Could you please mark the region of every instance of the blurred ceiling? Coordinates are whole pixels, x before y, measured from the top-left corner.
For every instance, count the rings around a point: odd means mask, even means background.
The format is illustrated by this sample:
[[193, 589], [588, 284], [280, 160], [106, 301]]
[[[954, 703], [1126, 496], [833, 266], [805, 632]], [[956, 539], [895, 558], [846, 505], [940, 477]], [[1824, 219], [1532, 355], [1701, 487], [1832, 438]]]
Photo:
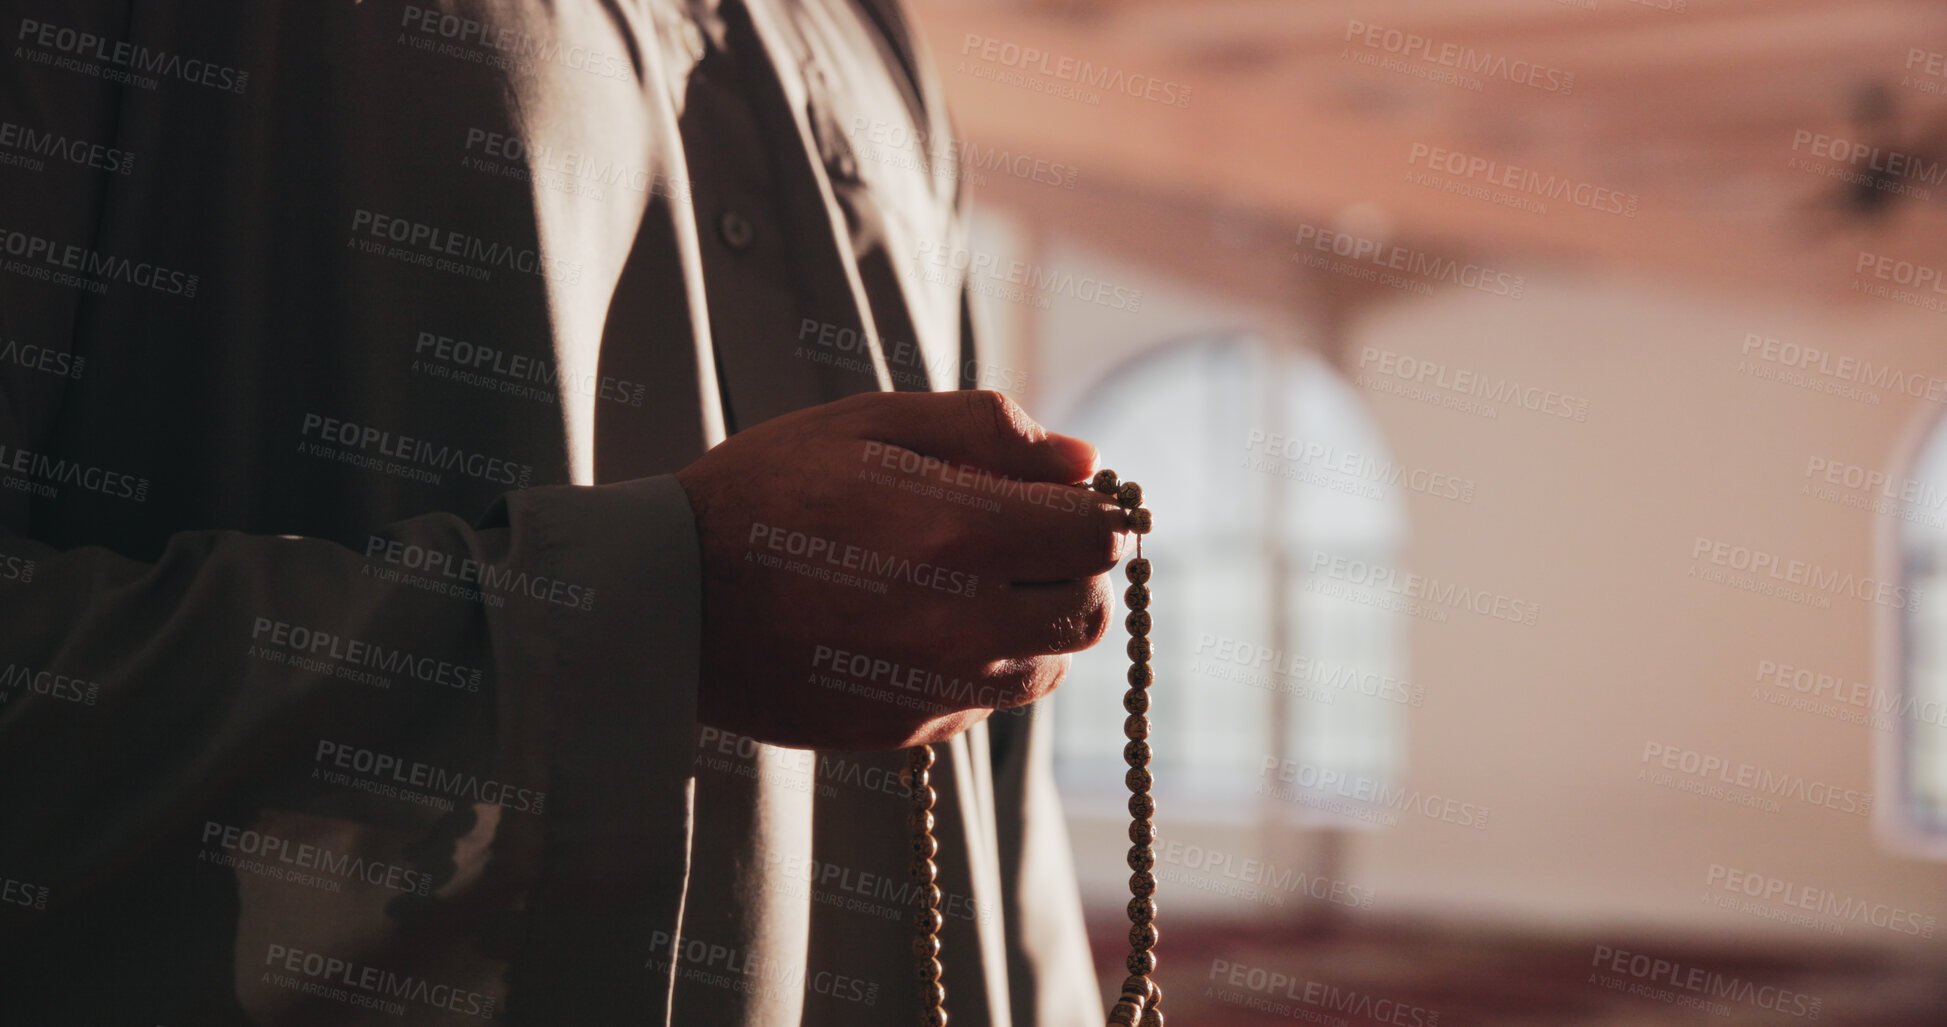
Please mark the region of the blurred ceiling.
[[[1514, 255], [1735, 289], [1851, 300], [1861, 250], [1947, 269], [1947, 4], [1917, 0], [1484, 0], [1466, 3], [1308, 0], [911, 0], [947, 85], [961, 139], [1077, 168], [1087, 188], [1068, 192], [1000, 178], [982, 196], [1088, 232], [1127, 236], [1120, 250], [1180, 261], [1179, 240], [1142, 240], [1120, 212], [1161, 205], [1217, 234], [1265, 233], [1289, 251], [1297, 225], [1347, 225], [1419, 247]], [[1484, 186], [1510, 165], [1639, 199], [1634, 218], [1549, 199], [1544, 214], [1446, 190]], [[1190, 87], [1188, 106], [1177, 107], [1097, 87], [1098, 103], [1047, 95], [1063, 58]], [[1411, 181], [1436, 147], [1498, 164], [1493, 172]], [[1841, 163], [1815, 156], [1809, 136], [1852, 138], [1880, 150]], [[1442, 52], [1486, 70], [1471, 84], [1428, 80]], [[1843, 183], [1830, 172], [1890, 179], [1909, 195]], [[1035, 48], [1050, 56], [1031, 66], [986, 41]], [[1403, 55], [1405, 33], [1422, 39]]]

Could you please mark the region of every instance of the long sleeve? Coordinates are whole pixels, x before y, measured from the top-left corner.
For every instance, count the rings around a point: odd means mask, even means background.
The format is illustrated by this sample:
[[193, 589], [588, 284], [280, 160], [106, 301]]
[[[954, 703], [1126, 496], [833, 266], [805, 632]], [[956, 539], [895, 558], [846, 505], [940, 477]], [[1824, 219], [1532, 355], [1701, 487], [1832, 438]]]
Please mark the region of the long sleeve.
[[[689, 504], [671, 477], [599, 486], [547, 486], [508, 493], [474, 526], [449, 513], [419, 516], [376, 529], [361, 548], [321, 539], [214, 531], [177, 532], [154, 560], [129, 559], [98, 545], [61, 549], [33, 539], [15, 501], [0, 541], [0, 779], [12, 783], [0, 837], [0, 875], [35, 889], [36, 902], [0, 912], [10, 1004], [69, 1022], [85, 1007], [105, 1022], [204, 1022], [228, 1003], [229, 936], [238, 966], [264, 961], [269, 949], [246, 950], [230, 870], [207, 859], [251, 854], [330, 878], [330, 863], [266, 850], [246, 835], [268, 810], [292, 811], [444, 844], [398, 859], [411, 903], [386, 907], [391, 923], [339, 931], [366, 940], [333, 958], [361, 958], [375, 935], [403, 938], [428, 917], [474, 915], [473, 942], [512, 962], [516, 999], [584, 1023], [611, 1022], [620, 1007], [666, 1004], [668, 982], [644, 972], [646, 931], [675, 932], [686, 870], [698, 627], [698, 558]], [[36, 451], [15, 418], [0, 427], [9, 480], [84, 482], [60, 458]], [[369, 912], [350, 899], [328, 913], [349, 922]], [[215, 896], [226, 914], [166, 897]], [[459, 854], [463, 838], [488, 847], [490, 859]], [[302, 931], [266, 945], [298, 950]], [[486, 883], [461, 878], [484, 865]]]
[[[698, 555], [689, 505], [670, 477], [740, 423], [885, 384], [885, 364], [821, 346], [831, 336], [912, 353], [899, 387], [950, 384], [960, 285], [948, 280], [896, 297], [921, 242], [955, 238], [940, 176], [846, 150], [862, 124], [897, 128], [937, 108], [908, 95], [909, 49], [880, 0], [609, 5], [0, 0], [11, 48], [0, 60], [0, 690], [0, 771], [13, 794], [0, 811], [0, 1018], [49, 1023], [202, 1025], [472, 1022], [668, 1024], [684, 1010], [734, 1007], [755, 972], [775, 1002], [746, 1004], [755, 1022], [803, 1007], [803, 1022], [851, 1022], [910, 978], [905, 920], [831, 907], [738, 854], [824, 859], [829, 837], [863, 844], [860, 822], [895, 835], [847, 865], [902, 869], [897, 797], [863, 788], [811, 794], [744, 794], [741, 774], [698, 772]], [[954, 745], [961, 908], [949, 972], [1003, 1024], [1008, 993], [993, 879], [993, 799], [984, 728]], [[712, 89], [741, 91], [762, 110], [740, 135], [710, 118]], [[684, 119], [725, 154], [690, 151]]]
[[[426, 5], [0, 0], [10, 48], [0, 59], [0, 768], [0, 987], [9, 1023], [155, 1024], [438, 1022], [455, 1013], [576, 1024], [665, 1021], [671, 981], [648, 967], [648, 945], [677, 931], [687, 880], [700, 589], [692, 512], [668, 472], [699, 453], [697, 340], [683, 297], [699, 288], [693, 264], [665, 241], [678, 222], [666, 104], [649, 103], [630, 63], [643, 27], [589, 9], [507, 4], [466, 16]], [[604, 351], [608, 343], [650, 353], [659, 377], [622, 379]], [[598, 468], [591, 436], [597, 412], [636, 459]], [[631, 283], [651, 282], [611, 318], [623, 262], [643, 238]]]

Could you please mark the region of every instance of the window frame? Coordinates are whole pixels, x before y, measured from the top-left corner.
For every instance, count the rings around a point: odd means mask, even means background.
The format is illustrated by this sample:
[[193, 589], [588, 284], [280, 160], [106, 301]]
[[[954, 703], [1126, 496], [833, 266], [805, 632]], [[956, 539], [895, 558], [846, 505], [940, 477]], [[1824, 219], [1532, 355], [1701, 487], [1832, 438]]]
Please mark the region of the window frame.
[[[1073, 420], [1103, 401], [1105, 392], [1152, 369], [1150, 365], [1193, 349], [1220, 350], [1233, 346], [1270, 372], [1266, 379], [1296, 385], [1300, 373], [1321, 374], [1366, 416], [1358, 430], [1368, 433], [1388, 462], [1395, 459], [1364, 397], [1359, 395], [1340, 366], [1315, 349], [1294, 357], [1257, 332], [1235, 327], [1167, 337], [1111, 365], [1074, 396], [1060, 421]], [[1197, 826], [1305, 831], [1329, 833], [1380, 829], [1378, 822], [1307, 807], [1252, 792], [1238, 798], [1226, 791], [1200, 790], [1172, 795], [1167, 773], [1157, 787], [1159, 799], [1168, 800], [1175, 820]], [[1079, 776], [1072, 770], [1063, 771], [1057, 755], [1056, 769], [1065, 807], [1071, 816], [1093, 820], [1125, 818], [1126, 794], [1119, 771]], [[1286, 532], [1269, 523], [1262, 526], [1264, 542], [1276, 547], [1268, 563], [1264, 597], [1273, 609], [1283, 608], [1273, 597], [1294, 594], [1312, 575]], [[1292, 757], [1291, 746], [1304, 730], [1297, 721], [1298, 701], [1278, 690], [1267, 690], [1264, 711], [1273, 720], [1268, 739], [1271, 753]], [[1410, 511], [1405, 496], [1395, 489], [1382, 498], [1400, 527], [1378, 546], [1391, 548], [1391, 562], [1396, 564], [1405, 548]], [[1406, 711], [1396, 713], [1401, 720], [1390, 743], [1397, 754], [1385, 780], [1395, 785], [1404, 772], [1407, 737]], [[1267, 642], [1287, 651], [1304, 652], [1306, 643], [1289, 626], [1273, 629]], [[1398, 664], [1410, 653], [1410, 624], [1398, 623], [1394, 643]], [[1288, 404], [1288, 390], [1268, 395], [1270, 404]], [[1273, 479], [1288, 497], [1303, 486]], [[1295, 609], [1283, 610], [1287, 623], [1300, 616]]]
[[[1870, 726], [1877, 796], [1873, 817], [1874, 833], [1884, 849], [1911, 858], [1947, 862], [1947, 803], [1943, 803], [1936, 825], [1915, 822], [1909, 768], [1913, 748], [1910, 717], [1895, 717], [1891, 731]], [[1909, 609], [1880, 609], [1873, 619], [1873, 680], [1877, 691], [1904, 700], [1909, 694], [1913, 658]], [[1894, 446], [1887, 466], [1916, 481], [1930, 445], [1947, 446], [1947, 410], [1929, 406], [1909, 420], [1902, 437]], [[1901, 518], [1881, 517], [1874, 531], [1874, 566], [1880, 579], [1911, 587], [1908, 557], [1908, 522]], [[1947, 601], [1947, 588], [1921, 596], [1922, 605]], [[1947, 737], [1947, 724], [1939, 729]]]

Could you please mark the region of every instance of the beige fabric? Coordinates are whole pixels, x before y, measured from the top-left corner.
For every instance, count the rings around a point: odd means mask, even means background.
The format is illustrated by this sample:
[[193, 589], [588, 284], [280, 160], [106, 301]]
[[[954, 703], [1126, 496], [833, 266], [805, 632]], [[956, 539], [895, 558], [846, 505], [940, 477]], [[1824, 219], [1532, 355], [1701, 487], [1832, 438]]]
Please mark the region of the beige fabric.
[[[885, 121], [948, 144], [937, 87], [897, 11], [876, 1], [315, 3], [7, 0], [0, 9], [12, 50], [0, 63], [0, 750], [11, 797], [0, 825], [0, 880], [37, 903], [0, 902], [0, 981], [22, 1023], [381, 1023], [900, 1024], [913, 1020], [904, 865], [896, 757], [800, 753], [740, 743], [696, 726], [698, 563], [690, 509], [669, 474], [742, 425], [867, 388], [951, 388], [971, 349], [960, 282], [909, 273], [920, 245], [953, 246], [961, 231], [952, 176], [853, 153], [854, 128]], [[950, 745], [940, 775], [948, 985], [956, 1022], [1027, 1025], [1100, 1017], [1038, 718], [1005, 715]], [[849, 354], [805, 337], [806, 322], [869, 340]]]

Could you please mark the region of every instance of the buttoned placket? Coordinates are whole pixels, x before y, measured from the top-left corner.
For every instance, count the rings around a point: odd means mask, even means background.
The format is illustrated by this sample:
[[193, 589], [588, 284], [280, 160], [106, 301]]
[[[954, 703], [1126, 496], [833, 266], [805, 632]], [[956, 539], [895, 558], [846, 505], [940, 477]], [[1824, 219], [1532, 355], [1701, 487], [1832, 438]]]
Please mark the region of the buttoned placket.
[[798, 409], [888, 385], [851, 261], [844, 218], [826, 196], [820, 177], [823, 154], [810, 154], [779, 76], [799, 65], [768, 51], [743, 0], [725, 0], [698, 19], [704, 53], [686, 78], [681, 125], [705, 278], [705, 289], [727, 420], [734, 430]]

